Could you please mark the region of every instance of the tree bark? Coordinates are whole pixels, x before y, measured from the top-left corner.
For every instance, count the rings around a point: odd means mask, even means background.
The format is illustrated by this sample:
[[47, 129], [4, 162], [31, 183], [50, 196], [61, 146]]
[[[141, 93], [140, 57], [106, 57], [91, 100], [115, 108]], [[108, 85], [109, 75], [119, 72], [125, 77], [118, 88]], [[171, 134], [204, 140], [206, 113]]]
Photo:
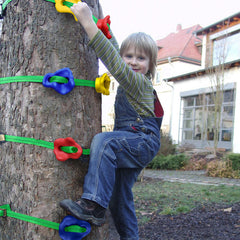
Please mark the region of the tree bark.
[[[6, 14], [3, 21], [1, 44], [1, 58], [0, 67], [1, 77], [18, 76], [28, 76], [45, 75], [66, 67], [70, 68], [75, 78], [95, 81], [98, 74], [98, 62], [94, 51], [88, 47], [88, 38], [81, 26], [76, 22], [71, 14], [58, 13], [53, 3], [42, 0], [14, 0], [8, 4]], [[95, 134], [101, 131], [101, 95], [97, 93], [93, 87], [75, 87], [72, 92], [65, 95], [60, 95], [52, 89], [43, 87], [41, 83], [12, 83], [0, 85], [0, 132], [10, 135], [39, 139], [52, 142], [56, 139], [61, 138], [71, 137], [82, 147], [89, 148], [92, 139]], [[76, 199], [81, 196], [84, 177], [87, 171], [88, 164], [77, 160], [68, 160], [64, 162], [58, 162], [52, 150], [32, 145], [6, 142], [0, 146], [0, 180], [1, 184], [0, 205], [10, 204], [12, 211], [60, 223], [66, 213], [58, 206], [58, 202], [66, 198]], [[15, 239], [51, 240], [60, 239], [58, 231], [32, 224], [19, 220], [7, 217], [8, 218], [0, 218], [0, 240]], [[102, 228], [93, 227], [91, 233], [84, 239], [107, 239], [107, 224]], [[98, 0], [89, 0], [88, 3], [92, 9], [94, 15], [98, 18], [99, 10]]]

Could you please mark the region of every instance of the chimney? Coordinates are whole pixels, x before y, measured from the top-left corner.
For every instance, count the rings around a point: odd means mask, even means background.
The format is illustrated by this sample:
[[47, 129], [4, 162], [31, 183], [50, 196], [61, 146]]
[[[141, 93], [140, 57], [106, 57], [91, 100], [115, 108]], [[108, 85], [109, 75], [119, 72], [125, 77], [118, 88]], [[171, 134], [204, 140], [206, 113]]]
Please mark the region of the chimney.
[[181, 31], [182, 29], [182, 25], [181, 24], [177, 24], [176, 31], [177, 32]]

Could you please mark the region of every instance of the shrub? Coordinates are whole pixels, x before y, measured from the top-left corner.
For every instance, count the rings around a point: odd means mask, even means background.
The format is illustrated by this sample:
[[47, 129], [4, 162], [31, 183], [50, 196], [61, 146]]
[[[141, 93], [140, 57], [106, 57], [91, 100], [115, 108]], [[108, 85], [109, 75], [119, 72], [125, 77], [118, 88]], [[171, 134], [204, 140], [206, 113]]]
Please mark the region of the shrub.
[[171, 137], [166, 133], [163, 133], [161, 130], [161, 146], [159, 151], [157, 155], [162, 155], [166, 156], [171, 154], [175, 154], [176, 152], [176, 144], [174, 144]]
[[207, 161], [205, 158], [196, 159], [193, 157], [191, 157], [188, 162], [186, 166], [185, 165], [184, 170], [189, 171], [205, 170], [206, 170], [208, 162]]
[[230, 161], [231, 161], [232, 165], [232, 169], [238, 171], [236, 170], [240, 170], [240, 154], [230, 153], [232, 154], [230, 154], [227, 156]]
[[232, 166], [232, 162], [229, 160], [224, 160], [226, 161], [220, 160], [214, 160], [209, 163], [208, 162], [207, 169], [207, 175], [212, 177], [216, 177], [233, 178], [240, 178], [240, 171], [233, 170]]
[[147, 167], [150, 168], [154, 169], [169, 170], [178, 170], [182, 168], [187, 164], [188, 158], [185, 154], [180, 154], [176, 155], [171, 155], [165, 156], [161, 155], [157, 155]]

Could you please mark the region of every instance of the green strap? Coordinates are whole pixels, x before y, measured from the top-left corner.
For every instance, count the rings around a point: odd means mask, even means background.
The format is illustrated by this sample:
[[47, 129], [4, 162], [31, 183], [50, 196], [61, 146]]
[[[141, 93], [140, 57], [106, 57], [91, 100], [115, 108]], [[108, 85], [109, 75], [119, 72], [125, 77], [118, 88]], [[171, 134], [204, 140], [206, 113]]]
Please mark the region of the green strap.
[[[54, 229], [57, 230], [59, 230], [59, 223], [57, 223], [50, 221], [34, 217], [19, 213], [13, 212], [10, 207], [11, 206], [7, 204], [5, 205], [0, 206], [0, 217], [10, 217], [25, 221], [31, 223]], [[77, 225], [71, 225], [73, 226], [66, 227], [65, 230], [67, 232], [86, 232], [86, 229], [81, 227]]]
[[81, 154], [86, 155], [90, 155], [90, 149], [82, 149], [83, 151], [83, 153]]
[[[53, 142], [43, 141], [45, 140], [40, 140], [32, 138], [23, 137], [8, 135], [4, 135], [5, 137], [5, 141], [10, 142], [14, 142], [18, 143], [34, 145], [51, 149], [53, 150], [54, 148], [54, 144]], [[70, 146], [63, 146], [65, 147], [61, 147], [61, 150], [67, 153], [75, 153], [78, 151], [76, 147]], [[83, 149], [83, 154], [85, 155], [89, 155], [90, 153], [90, 149]]]
[[0, 84], [12, 83], [17, 82], [37, 82], [41, 83], [43, 81], [43, 77], [41, 76], [14, 76], [15, 77], [10, 77], [0, 78]]
[[35, 145], [51, 149], [53, 150], [54, 148], [54, 143], [52, 142], [48, 142], [43, 140], [39, 140], [32, 138], [21, 137], [17, 136], [5, 135], [5, 140], [8, 142], [15, 142], [19, 143]]
[[61, 150], [67, 153], [77, 153], [78, 152], [78, 148], [71, 146], [65, 146], [61, 147]]
[[[43, 79], [43, 76], [12, 76], [14, 77], [10, 77], [0, 78], [0, 84], [4, 84], [18, 82], [29, 82], [42, 83]], [[95, 81], [90, 80], [78, 79], [74, 79], [75, 85], [76, 86], [83, 86], [94, 87], [95, 89]], [[66, 83], [69, 81], [65, 78], [60, 76], [52, 76], [50, 80], [51, 82]]]
[[13, 1], [11, 0], [6, 0], [2, 5], [2, 10], [4, 10], [9, 2]]
[[[6, 8], [7, 4], [11, 2], [13, 0], [6, 0], [2, 5], [2, 9], [4, 10]], [[64, 5], [70, 8], [73, 4], [73, 3], [65, 1], [64, 0], [63, 5]], [[49, 2], [55, 3], [55, 0], [45, 0]]]

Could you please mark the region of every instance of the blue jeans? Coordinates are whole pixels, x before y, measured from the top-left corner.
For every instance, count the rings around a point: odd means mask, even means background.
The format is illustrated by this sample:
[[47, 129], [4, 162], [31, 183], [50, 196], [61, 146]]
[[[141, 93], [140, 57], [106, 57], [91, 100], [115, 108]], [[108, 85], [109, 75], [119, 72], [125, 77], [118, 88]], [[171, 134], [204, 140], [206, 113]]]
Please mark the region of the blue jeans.
[[152, 133], [146, 134], [139, 131], [134, 132], [126, 131], [114, 131], [112, 132], [106, 132], [97, 134], [93, 139], [91, 146], [89, 169], [85, 178], [82, 198], [85, 198], [96, 202], [100, 205], [105, 208], [109, 206], [118, 231], [122, 239], [138, 239], [138, 230], [133, 201], [132, 188], [136, 180], [138, 175], [141, 171], [152, 159], [156, 154], [160, 146], [159, 138]]
[[137, 220], [135, 213], [132, 188], [140, 172], [153, 158], [158, 152], [160, 145], [160, 129], [162, 118], [149, 117], [143, 118], [139, 115], [128, 101], [124, 90], [119, 86], [115, 103], [115, 126], [113, 132], [106, 132], [97, 134], [93, 139], [91, 144], [89, 168], [84, 182], [82, 198], [88, 199], [96, 202], [100, 205], [105, 208], [109, 207], [121, 240], [139, 240]]

